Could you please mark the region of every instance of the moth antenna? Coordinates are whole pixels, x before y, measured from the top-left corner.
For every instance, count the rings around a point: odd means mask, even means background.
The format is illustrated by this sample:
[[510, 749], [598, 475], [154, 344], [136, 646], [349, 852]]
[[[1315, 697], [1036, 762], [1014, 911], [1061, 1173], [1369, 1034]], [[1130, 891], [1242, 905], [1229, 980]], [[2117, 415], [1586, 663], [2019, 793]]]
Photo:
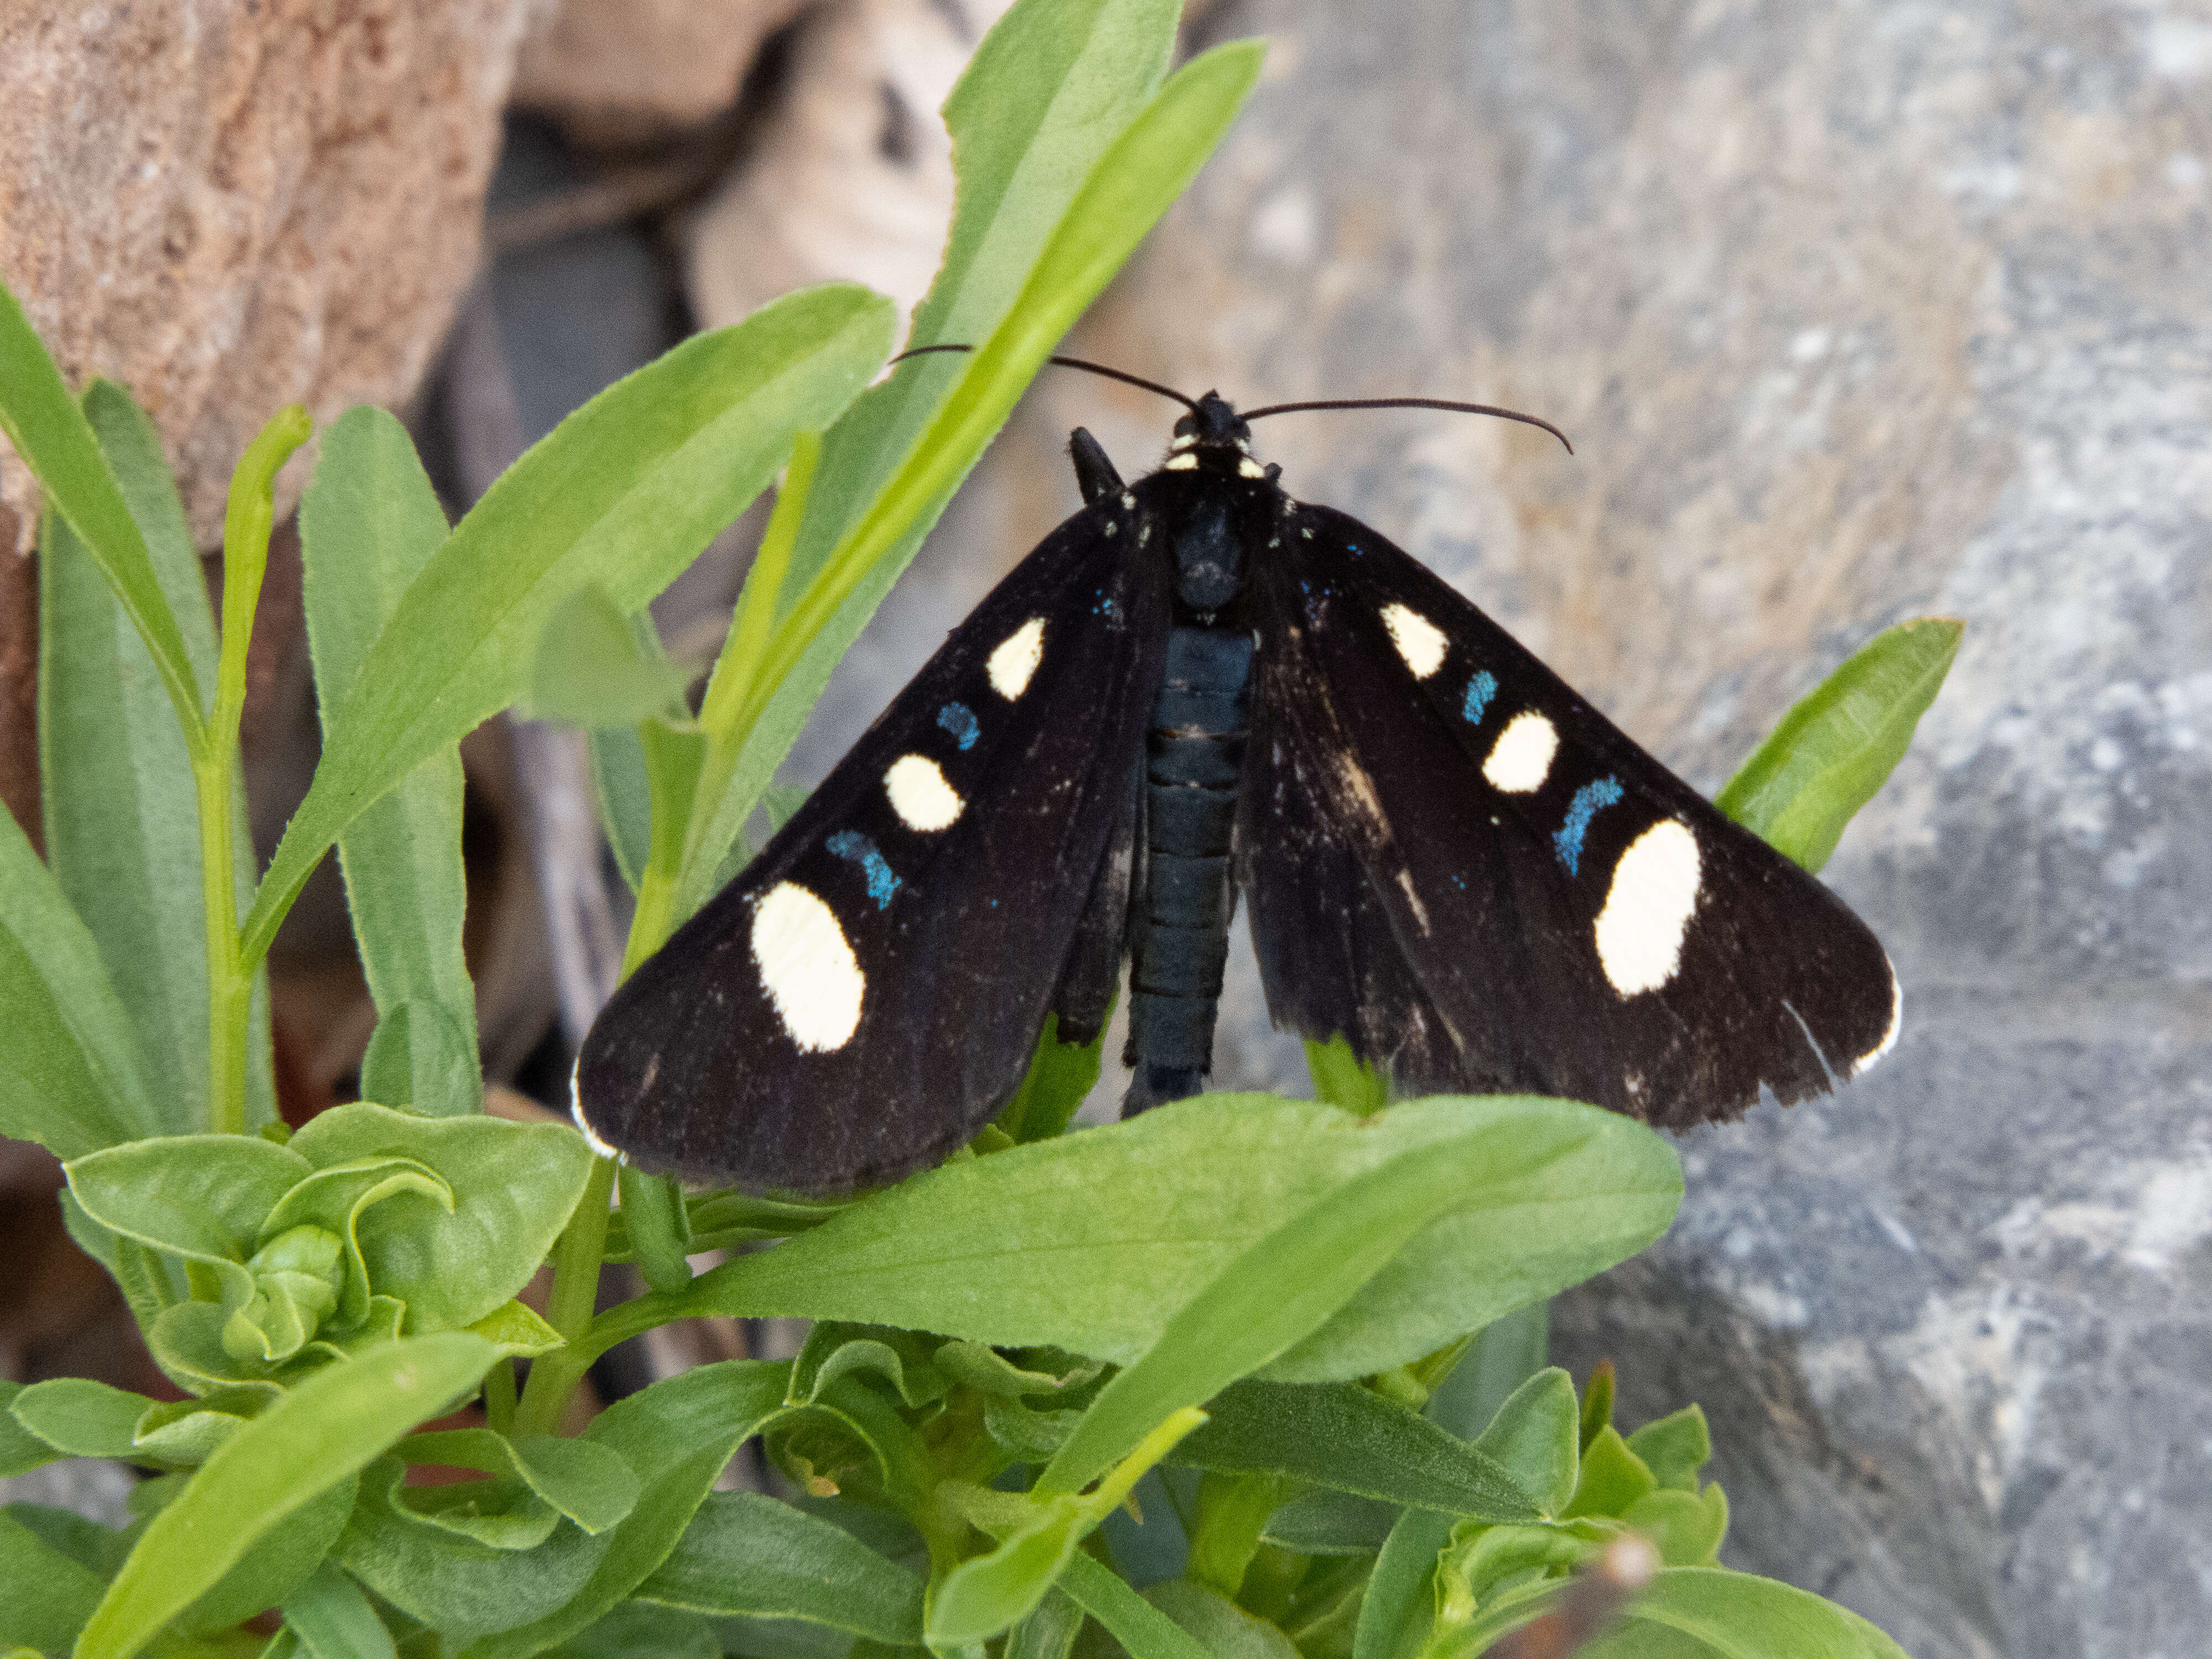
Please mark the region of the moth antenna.
[[[1172, 388], [1139, 376], [1088, 361], [1055, 354], [1048, 360], [1052, 365], [1078, 369], [1144, 389], [1180, 403], [1194, 415], [1199, 411], [1197, 401]], [[973, 352], [973, 346], [966, 344], [938, 344], [908, 349], [889, 360], [889, 365], [896, 365], [908, 358], [933, 353], [952, 352]]]
[[1559, 440], [1571, 455], [1574, 453], [1571, 443], [1561, 429], [1543, 418], [1498, 406], [1423, 398], [1395, 398], [1368, 399], [1332, 399], [1286, 403], [1238, 412], [1246, 422], [1271, 416], [1302, 411], [1416, 408], [1489, 416], [1529, 425], [1542, 429]]

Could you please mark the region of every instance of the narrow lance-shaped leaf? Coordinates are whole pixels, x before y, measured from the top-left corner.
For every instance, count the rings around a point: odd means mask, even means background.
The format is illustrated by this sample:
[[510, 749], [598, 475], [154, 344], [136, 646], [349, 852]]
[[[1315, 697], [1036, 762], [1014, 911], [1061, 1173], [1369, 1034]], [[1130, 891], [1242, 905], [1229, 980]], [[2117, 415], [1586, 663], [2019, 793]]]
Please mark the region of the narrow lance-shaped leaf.
[[203, 691], [137, 526], [87, 420], [12, 293], [0, 283], [0, 426], [17, 454], [39, 478], [53, 510], [70, 525], [149, 646], [154, 665], [172, 701], [180, 726], [196, 730], [206, 714]]
[[315, 1372], [240, 1431], [196, 1474], [184, 1492], [150, 1522], [77, 1640], [76, 1659], [128, 1659], [244, 1557], [255, 1540], [322, 1492], [349, 1479], [415, 1424], [443, 1410], [478, 1380], [496, 1352], [492, 1345], [466, 1333], [447, 1332], [362, 1350], [348, 1363]]
[[[40, 564], [40, 726], [47, 857], [58, 881], [94, 935], [131, 1021], [164, 1130], [185, 1133], [208, 1126], [208, 978], [197, 789], [190, 747], [142, 638], [69, 525], [49, 514]], [[175, 621], [183, 651], [202, 683], [213, 684], [217, 659], [215, 625], [199, 561], [151, 423], [120, 389], [101, 380], [87, 391], [85, 412], [118, 480]], [[240, 792], [234, 795], [233, 878], [251, 879], [253, 862]], [[267, 1100], [265, 1059], [258, 1072], [257, 1098]]]
[[1897, 624], [1863, 647], [1792, 708], [1716, 799], [1716, 805], [1811, 872], [1824, 866], [1852, 816], [1873, 797], [1905, 752], [1918, 721], [1934, 699], [1956, 656], [1965, 624], [1953, 618], [1932, 617]]
[[[474, 993], [461, 948], [466, 893], [460, 842], [464, 781], [456, 742], [437, 750], [355, 821], [337, 842], [354, 931], [380, 1023], [362, 1071], [366, 1097], [439, 1115], [476, 1109], [481, 1097]], [[363, 405], [346, 413], [323, 434], [319, 459], [300, 510], [306, 623], [324, 725], [351, 693], [369, 650], [407, 589], [448, 534], [445, 516], [404, 428], [386, 412]]]
[[922, 1636], [922, 1583], [914, 1573], [877, 1553], [841, 1528], [787, 1504], [752, 1493], [714, 1493], [707, 1498], [671, 1555], [635, 1591], [637, 1599], [713, 1615], [797, 1620], [896, 1647], [919, 1644]]
[[958, 377], [885, 485], [850, 522], [811, 578], [795, 569], [793, 581], [805, 580], [757, 684], [741, 688], [757, 720], [738, 715], [726, 733], [708, 720], [710, 732], [735, 738], [743, 746], [702, 778], [704, 828], [689, 849], [676, 914], [685, 916], [708, 896], [721, 860], [843, 652], [1046, 357], [1197, 172], [1229, 127], [1256, 79], [1264, 47], [1255, 41], [1218, 46], [1182, 68], [1101, 154], [1059, 217], [1010, 308], [958, 369]]
[[[1119, 1124], [947, 1165], [847, 1206], [809, 1233], [706, 1273], [682, 1296], [646, 1297], [600, 1316], [589, 1340], [593, 1350], [667, 1319], [714, 1311], [746, 1316], [790, 1315], [930, 1330], [1000, 1346], [1051, 1346], [1128, 1365], [1153, 1347], [1178, 1310], [1258, 1241], [1292, 1222], [1342, 1184], [1404, 1152], [1471, 1138], [1485, 1149], [1455, 1206], [1322, 1326], [1266, 1369], [1273, 1381], [1341, 1381], [1417, 1358], [1463, 1333], [1623, 1260], [1663, 1231], [1680, 1199], [1680, 1167], [1664, 1140], [1640, 1124], [1592, 1107], [1528, 1097], [1430, 1098], [1362, 1121], [1317, 1103], [1247, 1095], [1172, 1104]], [[1164, 1236], [1155, 1218], [1165, 1213], [1203, 1219]], [[1051, 1274], [1033, 1271], [1042, 1252], [1055, 1263]]]
[[11, 816], [0, 811], [0, 1006], [8, 1011], [0, 1023], [0, 1136], [37, 1141], [64, 1160], [156, 1133], [159, 1121], [139, 1071], [139, 1057], [127, 1015], [107, 975], [96, 944]]
[[800, 428], [826, 425], [883, 359], [892, 325], [889, 303], [858, 287], [831, 285], [787, 296], [735, 326], [695, 337], [591, 399], [504, 473], [429, 560], [362, 659], [351, 691], [334, 717], [316, 777], [271, 861], [245, 932], [248, 960], [258, 958], [315, 863], [355, 817], [409, 772], [524, 693], [547, 617], [570, 593], [598, 582], [625, 609], [641, 608], [758, 494]]
[[1039, 1491], [1074, 1491], [1133, 1446], [1147, 1429], [1173, 1410], [1209, 1399], [1232, 1382], [1259, 1370], [1315, 1332], [1434, 1220], [1454, 1209], [1489, 1171], [1493, 1151], [1486, 1136], [1468, 1133], [1407, 1151], [1349, 1180], [1253, 1244], [1169, 1318], [1157, 1345], [1108, 1384], [1036, 1481]]

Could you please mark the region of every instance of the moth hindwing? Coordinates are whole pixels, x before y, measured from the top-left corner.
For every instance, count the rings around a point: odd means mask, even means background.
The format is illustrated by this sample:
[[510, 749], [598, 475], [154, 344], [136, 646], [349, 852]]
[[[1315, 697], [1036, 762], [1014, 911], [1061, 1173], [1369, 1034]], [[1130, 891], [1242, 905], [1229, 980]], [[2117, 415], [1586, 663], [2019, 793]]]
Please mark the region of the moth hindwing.
[[1316, 1040], [1340, 1036], [1406, 1091], [1514, 1090], [1580, 1097], [1669, 1127], [1738, 1114], [1768, 1088], [1786, 1102], [1834, 1085], [1883, 1054], [1897, 1033], [1897, 983], [1877, 941], [1820, 883], [1714, 810], [1448, 586], [1357, 520], [1292, 500], [1250, 456], [1245, 422], [1212, 393], [1193, 404], [1161, 469], [1127, 487], [1086, 433], [1072, 443], [1085, 501], [964, 622], [763, 852], [619, 990], [587, 1039], [578, 1067], [579, 1120], [643, 1167], [750, 1187], [826, 1193], [891, 1179], [941, 1158], [987, 1123], [1018, 1088], [1048, 1012], [1065, 1038], [1095, 1035], [1128, 957], [1133, 1109], [1204, 1087], [1231, 908], [1243, 896], [1274, 1022]]

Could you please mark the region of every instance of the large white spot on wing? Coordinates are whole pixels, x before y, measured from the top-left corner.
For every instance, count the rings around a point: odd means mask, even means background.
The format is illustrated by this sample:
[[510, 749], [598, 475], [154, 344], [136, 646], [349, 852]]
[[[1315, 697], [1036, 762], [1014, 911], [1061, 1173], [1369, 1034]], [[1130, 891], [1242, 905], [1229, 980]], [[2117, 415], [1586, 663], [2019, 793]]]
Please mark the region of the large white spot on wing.
[[1546, 716], [1530, 710], [1516, 714], [1501, 732], [1484, 765], [1484, 776], [1494, 787], [1509, 793], [1530, 793], [1543, 786], [1559, 744], [1556, 728]]
[[957, 820], [964, 808], [963, 799], [950, 785], [938, 764], [926, 757], [910, 753], [902, 757], [889, 768], [884, 777], [885, 788], [894, 809], [906, 826], [919, 831], [933, 832], [946, 829]]
[[1602, 969], [1616, 991], [1624, 998], [1661, 988], [1674, 976], [1688, 923], [1697, 909], [1702, 864], [1696, 838], [1680, 819], [1668, 819], [1651, 826], [1628, 846], [1617, 862], [1607, 900], [1595, 923], [1595, 943]]
[[1382, 608], [1380, 615], [1397, 650], [1417, 680], [1425, 678], [1441, 665], [1447, 649], [1446, 637], [1435, 625], [1407, 605], [1395, 602]]
[[803, 1051], [824, 1052], [839, 1048], [852, 1037], [861, 1012], [866, 980], [835, 914], [823, 900], [805, 888], [787, 881], [779, 883], [757, 902], [751, 932], [751, 951], [768, 993], [787, 1035]]
[[997, 647], [987, 662], [988, 675], [993, 689], [1009, 702], [1019, 699], [1041, 662], [1045, 623], [1042, 617], [1032, 617]]

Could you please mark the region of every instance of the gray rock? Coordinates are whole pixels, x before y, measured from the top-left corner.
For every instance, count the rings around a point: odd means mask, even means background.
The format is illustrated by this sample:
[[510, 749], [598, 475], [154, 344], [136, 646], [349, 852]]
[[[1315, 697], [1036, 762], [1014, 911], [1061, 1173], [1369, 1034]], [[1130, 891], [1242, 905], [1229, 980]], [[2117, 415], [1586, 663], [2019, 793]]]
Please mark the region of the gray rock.
[[[1260, 429], [1293, 492], [1355, 511], [1438, 568], [1701, 787], [1715, 788], [1794, 698], [1885, 623], [1949, 611], [1970, 624], [1958, 668], [1905, 765], [1846, 837], [1826, 877], [1882, 933], [1907, 987], [1904, 1042], [1879, 1071], [1833, 1100], [1689, 1137], [1683, 1215], [1663, 1245], [1559, 1304], [1555, 1352], [1577, 1370], [1613, 1356], [1631, 1423], [1696, 1398], [1711, 1412], [1736, 1518], [1729, 1559], [1824, 1592], [1884, 1624], [1917, 1656], [2196, 1655], [2212, 1644], [2212, 23], [2201, 9], [1800, 4], [1520, 7], [1386, 0], [1356, 8], [1271, 0], [1215, 13], [1208, 33], [1273, 36], [1270, 74], [1230, 142], [1070, 349], [1240, 400], [1415, 392], [1514, 403], [1565, 424], [1578, 458], [1521, 428], [1425, 415], [1289, 417]], [[1047, 447], [1081, 420], [1130, 468], [1157, 456], [1170, 410], [1140, 395], [1063, 375], [1043, 383], [981, 480], [1004, 491], [997, 540], [973, 513], [941, 532], [921, 568], [997, 570], [1075, 499]], [[1292, 1085], [1297, 1048], [1267, 1030], [1248, 957], [1229, 993], [1217, 1084]], [[867, 679], [894, 686], [958, 613], [953, 604], [878, 646]]]

